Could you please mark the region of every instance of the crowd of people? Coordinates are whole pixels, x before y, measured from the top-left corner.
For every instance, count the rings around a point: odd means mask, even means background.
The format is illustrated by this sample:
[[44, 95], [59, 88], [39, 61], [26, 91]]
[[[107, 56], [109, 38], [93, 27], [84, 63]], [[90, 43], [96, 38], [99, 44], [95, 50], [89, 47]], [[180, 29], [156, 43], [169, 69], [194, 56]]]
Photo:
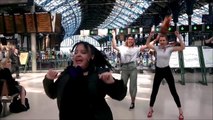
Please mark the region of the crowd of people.
[[[57, 99], [57, 103], [59, 112], [59, 119], [64, 120], [70, 117], [71, 113], [73, 118], [96, 120], [113, 120], [113, 115], [111, 110], [105, 99], [106, 94], [113, 99], [120, 101], [124, 99], [129, 89], [131, 100], [129, 110], [135, 109], [135, 107], [137, 92], [137, 76], [138, 56], [146, 52], [154, 56], [155, 62], [155, 72], [147, 117], [152, 117], [154, 110], [154, 105], [160, 84], [164, 78], [168, 84], [169, 89], [179, 110], [179, 120], [184, 120], [183, 112], [179, 96], [176, 90], [174, 77], [173, 77], [169, 63], [172, 52], [184, 50], [185, 46], [181, 36], [178, 31], [173, 32], [179, 40], [179, 45], [171, 45], [166, 34], [159, 33], [156, 38], [153, 38], [155, 32], [151, 31], [146, 41], [146, 45], [136, 46], [135, 44], [135, 40], [133, 36], [127, 36], [124, 44], [117, 46], [117, 43], [115, 31], [112, 31], [112, 48], [116, 51], [113, 55], [117, 57], [120, 63], [121, 77], [120, 79], [115, 79], [112, 75], [112, 71], [115, 66], [112, 66], [107, 55], [89, 43], [82, 41], [75, 44], [71, 51], [72, 55], [70, 62], [63, 72], [59, 73], [57, 70], [49, 69], [44, 78], [43, 81], [44, 90], [47, 96], [52, 99]], [[23, 111], [27, 111], [30, 108], [25, 104], [26, 92], [25, 88], [14, 79], [20, 79], [19, 72], [20, 61], [19, 58], [19, 52], [17, 48], [14, 48], [10, 54], [4, 55], [0, 51], [0, 79], [7, 80], [9, 91], [9, 95], [16, 93], [18, 93], [20, 97], [23, 109]], [[205, 41], [205, 45], [212, 45], [213, 37]], [[66, 110], [70, 108], [74, 110], [71, 112]], [[0, 104], [0, 113], [2, 109], [2, 104]], [[17, 77], [12, 77], [13, 72]], [[79, 114], [84, 114], [84, 116], [79, 116]], [[129, 82], [129, 88], [127, 85]]]
[[[79, 117], [83, 119], [96, 120], [113, 120], [113, 115], [110, 108], [105, 100], [105, 96], [107, 95], [116, 100], [120, 101], [124, 99], [127, 93], [128, 89], [130, 94], [131, 100], [129, 110], [135, 109], [135, 104], [137, 93], [137, 63], [136, 63], [138, 54], [146, 49], [152, 49], [153, 54], [156, 58], [156, 63], [155, 67], [156, 71], [154, 78], [153, 86], [151, 95], [150, 100], [150, 107], [148, 111], [147, 117], [150, 118], [154, 112], [153, 107], [158, 91], [161, 82], [163, 78], [165, 78], [169, 86], [170, 91], [176, 103], [179, 110], [179, 120], [184, 120], [183, 112], [178, 94], [175, 87], [174, 77], [169, 66], [169, 59], [173, 51], [182, 51], [185, 47], [182, 38], [178, 31], [175, 31], [175, 35], [179, 40], [179, 46], [169, 45], [168, 39], [166, 34], [159, 34], [152, 42], [151, 40], [154, 34], [152, 31], [147, 39], [146, 45], [136, 46], [135, 43], [134, 37], [130, 36], [127, 37], [123, 45], [117, 46], [116, 42], [116, 38], [115, 31], [112, 31], [112, 47], [116, 50], [119, 55], [120, 64], [121, 70], [121, 76], [120, 80], [116, 79], [112, 76], [112, 70], [113, 66], [109, 62], [107, 56], [90, 44], [82, 41], [75, 44], [72, 50], [73, 54], [72, 58], [71, 63], [63, 72], [59, 73], [55, 70], [49, 69], [45, 76], [43, 80], [43, 84], [45, 92], [48, 97], [52, 99], [57, 99], [57, 103], [59, 112], [59, 119], [62, 120], [72, 117], [72, 118]], [[67, 109], [73, 109], [73, 111], [67, 111]], [[158, 42], [159, 46], [156, 46], [156, 42]], [[126, 86], [129, 81], [129, 87]], [[80, 114], [84, 114], [84, 116], [79, 116]]]
[[[116, 34], [114, 30], [112, 32], [112, 48], [116, 51], [118, 62], [119, 60], [121, 79], [115, 79], [112, 74], [113, 68], [112, 64], [109, 62], [109, 58], [94, 46], [87, 42], [81, 41], [75, 44], [71, 50], [72, 56], [68, 65], [61, 73], [53, 69], [49, 69], [45, 76], [44, 75], [43, 84], [44, 90], [47, 96], [52, 99], [57, 99], [57, 104], [59, 112], [59, 119], [62, 120], [70, 119], [74, 118], [92, 120], [113, 120], [113, 114], [105, 98], [107, 95], [116, 100], [120, 101], [124, 99], [127, 94], [127, 90], [129, 90], [131, 99], [129, 109], [130, 111], [136, 107], [137, 86], [137, 79], [138, 73], [137, 69], [138, 63], [138, 57], [147, 50], [150, 55], [154, 57], [154, 60], [155, 72], [147, 117], [152, 117], [154, 110], [154, 105], [158, 92], [161, 83], [164, 78], [168, 84], [169, 89], [173, 97], [179, 111], [179, 120], [183, 120], [184, 117], [180, 99], [175, 86], [175, 82], [169, 63], [172, 52], [177, 51], [184, 51], [185, 45], [178, 31], [173, 32], [179, 40], [179, 45], [172, 45], [170, 44], [166, 33], [159, 33], [156, 38], [153, 38], [155, 32], [151, 31], [146, 41], [146, 45], [137, 46], [134, 37], [130, 35], [126, 37], [126, 39], [121, 46], [117, 46]], [[1, 47], [0, 50], [0, 79], [7, 80], [10, 95], [17, 93], [20, 95], [21, 102], [23, 106], [23, 112], [29, 109], [25, 103], [26, 91], [24, 87], [22, 86], [14, 79], [20, 79], [19, 70], [20, 63], [19, 56], [19, 52], [17, 48], [14, 48], [10, 54], [3, 54]], [[212, 45], [213, 37], [205, 41], [205, 45]], [[13, 73], [17, 74], [15, 78], [11, 77]], [[0, 113], [2, 109], [2, 104], [0, 104]], [[113, 56], [115, 56], [114, 52]]]

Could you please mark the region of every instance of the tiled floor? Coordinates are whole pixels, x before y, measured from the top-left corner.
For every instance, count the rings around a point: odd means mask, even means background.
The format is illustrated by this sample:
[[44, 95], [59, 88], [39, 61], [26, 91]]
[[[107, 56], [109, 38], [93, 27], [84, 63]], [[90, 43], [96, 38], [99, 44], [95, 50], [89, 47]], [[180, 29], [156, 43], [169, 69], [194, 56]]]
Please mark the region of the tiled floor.
[[[56, 100], [49, 99], [45, 94], [43, 88], [42, 84], [42, 80], [45, 74], [44, 71], [40, 73], [21, 73], [21, 79], [19, 79], [20, 83], [27, 89], [27, 96], [29, 100], [31, 109], [26, 112], [18, 113], [12, 113], [5, 117], [0, 119], [3, 120], [58, 120], [58, 112], [56, 104]], [[209, 82], [207, 86], [206, 85], [202, 85], [196, 82], [197, 80], [202, 77], [198, 74], [194, 73], [189, 75], [185, 78], [195, 82], [189, 82], [184, 85], [176, 83], [176, 87], [180, 97], [184, 113], [185, 120], [213, 120], [213, 103], [212, 105], [213, 97], [213, 86], [212, 82]], [[148, 119], [146, 116], [148, 110], [150, 93], [152, 88], [153, 73], [147, 72], [138, 75], [138, 90], [136, 102], [136, 108], [130, 111], [128, 108], [130, 104], [130, 100], [129, 93], [123, 101], [117, 101], [110, 99], [112, 98], [106, 97], [106, 98], [112, 110], [113, 114], [115, 120], [119, 120], [123, 119], [128, 120], [143, 120]], [[149, 120], [178, 120], [178, 110], [174, 101], [169, 91], [167, 84], [165, 84], [160, 86], [160, 88], [155, 104], [153, 117]], [[213, 75], [208, 75], [208, 81], [213, 81], [212, 80]], [[114, 77], [120, 78], [120, 74], [113, 73]], [[174, 75], [177, 80], [180, 78], [180, 75]]]

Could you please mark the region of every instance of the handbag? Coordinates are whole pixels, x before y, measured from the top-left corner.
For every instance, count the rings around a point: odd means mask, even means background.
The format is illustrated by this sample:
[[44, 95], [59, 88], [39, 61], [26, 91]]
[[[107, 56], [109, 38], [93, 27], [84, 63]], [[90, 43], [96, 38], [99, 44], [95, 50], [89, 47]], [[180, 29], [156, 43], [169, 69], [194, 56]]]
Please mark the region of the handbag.
[[28, 98], [25, 98], [25, 103], [26, 107], [21, 103], [21, 99], [18, 97], [14, 97], [10, 105], [9, 104], [9, 109], [11, 113], [17, 113], [21, 112], [26, 111], [29, 109], [30, 109]]

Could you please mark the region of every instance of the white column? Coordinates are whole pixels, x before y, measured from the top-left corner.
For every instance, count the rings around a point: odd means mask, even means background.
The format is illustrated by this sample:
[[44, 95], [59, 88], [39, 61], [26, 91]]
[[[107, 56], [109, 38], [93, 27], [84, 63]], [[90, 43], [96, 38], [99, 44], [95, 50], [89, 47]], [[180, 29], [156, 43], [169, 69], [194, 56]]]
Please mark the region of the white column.
[[[31, 33], [31, 51], [32, 55], [31, 53], [32, 57], [31, 55], [32, 65], [32, 72], [36, 72], [37, 70], [36, 55], [36, 33]], [[33, 5], [31, 9], [31, 13], [34, 13], [35, 11], [35, 5]]]

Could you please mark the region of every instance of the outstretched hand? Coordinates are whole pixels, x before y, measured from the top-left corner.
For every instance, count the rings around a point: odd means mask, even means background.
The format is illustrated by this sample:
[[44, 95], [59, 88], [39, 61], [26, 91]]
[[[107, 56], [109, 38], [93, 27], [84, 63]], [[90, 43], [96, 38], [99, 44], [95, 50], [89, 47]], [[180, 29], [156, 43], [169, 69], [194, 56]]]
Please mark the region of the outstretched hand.
[[99, 79], [103, 80], [106, 84], [111, 84], [115, 82], [114, 80], [111, 72], [104, 72], [100, 74], [99, 75]]
[[153, 37], [155, 32], [153, 31], [151, 31], [149, 35], [152, 37], [152, 35]]
[[175, 35], [178, 36], [180, 35], [179, 31], [175, 31]]
[[51, 80], [53, 80], [57, 78], [58, 76], [58, 72], [52, 69], [49, 69], [46, 75], [46, 79], [47, 78]]
[[115, 30], [112, 30], [112, 34], [111, 32], [112, 36], [116, 36]]

